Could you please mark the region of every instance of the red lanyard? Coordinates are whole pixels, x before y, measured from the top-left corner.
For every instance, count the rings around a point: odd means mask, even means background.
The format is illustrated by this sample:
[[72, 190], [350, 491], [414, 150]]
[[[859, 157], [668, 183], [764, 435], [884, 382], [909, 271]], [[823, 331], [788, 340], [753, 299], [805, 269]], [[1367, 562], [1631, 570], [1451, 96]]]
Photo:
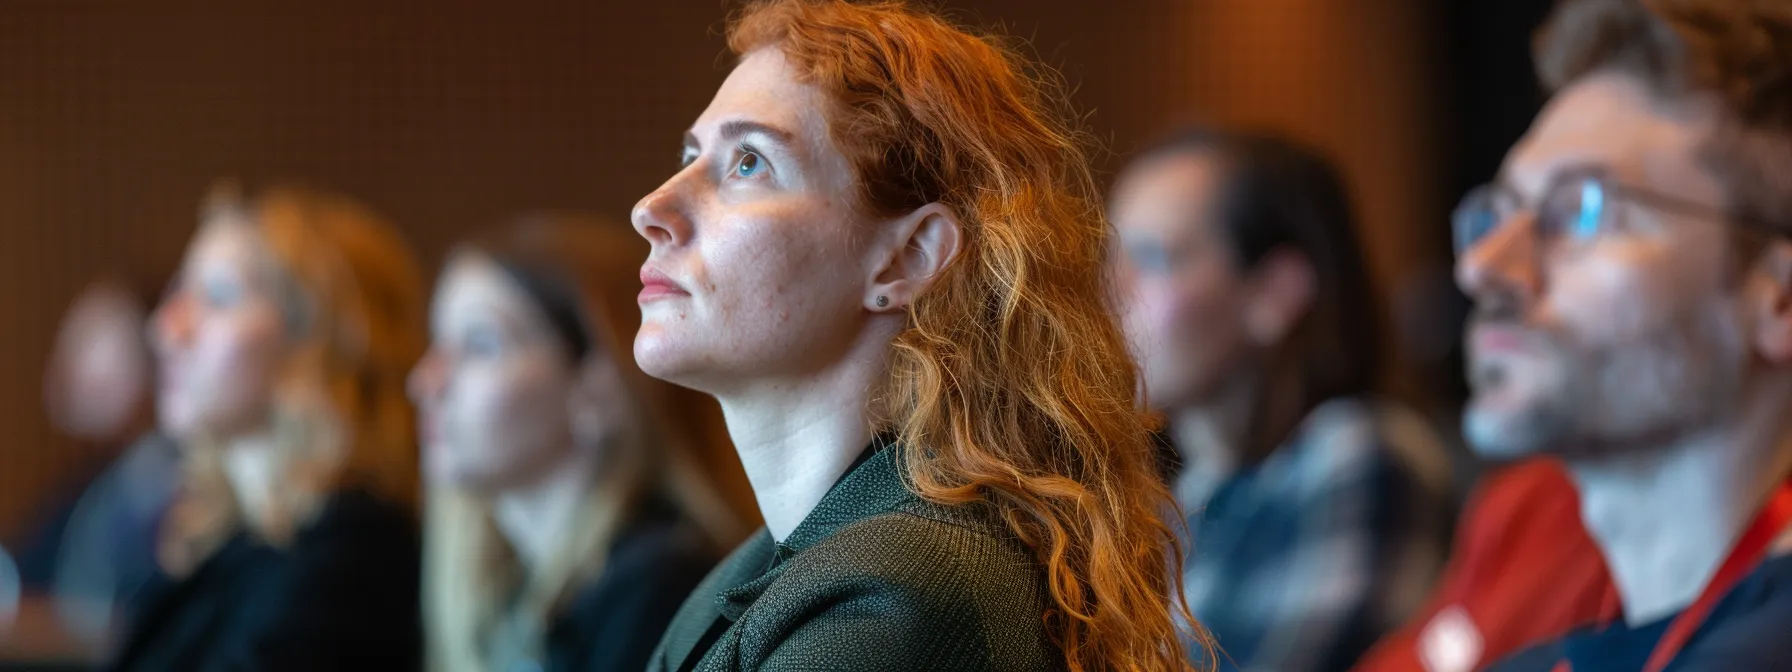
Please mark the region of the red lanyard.
[[1792, 519], [1792, 477], [1776, 487], [1697, 600], [1672, 621], [1654, 649], [1643, 672], [1661, 672], [1676, 657], [1722, 599], [1744, 578], [1758, 566], [1775, 540]]

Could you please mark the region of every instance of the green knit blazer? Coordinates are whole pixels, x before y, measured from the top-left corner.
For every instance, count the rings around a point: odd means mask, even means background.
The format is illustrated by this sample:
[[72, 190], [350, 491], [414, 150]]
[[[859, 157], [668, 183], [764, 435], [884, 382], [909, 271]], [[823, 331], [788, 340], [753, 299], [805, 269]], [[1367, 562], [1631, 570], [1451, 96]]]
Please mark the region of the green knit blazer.
[[687, 598], [653, 654], [648, 669], [653, 672], [762, 670], [875, 672], [1063, 670], [1063, 654], [1049, 638], [1042, 619], [1050, 603], [1042, 566], [987, 505], [944, 506], [920, 499], [902, 484], [897, 446], [876, 451], [838, 482], [781, 545], [762, 529], [727, 558]]

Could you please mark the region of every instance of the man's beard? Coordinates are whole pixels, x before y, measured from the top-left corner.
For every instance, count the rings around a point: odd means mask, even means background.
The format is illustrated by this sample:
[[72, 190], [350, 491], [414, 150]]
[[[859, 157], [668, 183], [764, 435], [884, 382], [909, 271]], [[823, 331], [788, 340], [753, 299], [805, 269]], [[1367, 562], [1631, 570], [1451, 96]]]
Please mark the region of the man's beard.
[[[1572, 389], [1577, 379], [1564, 369], [1572, 365], [1558, 347], [1543, 351], [1531, 350], [1519, 356], [1491, 357], [1471, 361], [1469, 375], [1474, 394], [1464, 411], [1463, 426], [1464, 437], [1473, 450], [1483, 458], [1499, 460], [1515, 459], [1547, 451], [1563, 437], [1575, 432], [1576, 395]], [[1488, 398], [1512, 394], [1518, 399], [1497, 403]], [[1517, 385], [1529, 389], [1513, 389]]]
[[[1477, 324], [1501, 323], [1527, 331], [1538, 346], [1515, 356], [1498, 356], [1471, 363], [1470, 381], [1477, 394], [1464, 413], [1464, 437], [1483, 458], [1508, 459], [1546, 453], [1572, 460], [1662, 448], [1715, 422], [1735, 407], [1743, 370], [1742, 347], [1738, 326], [1713, 309], [1696, 309], [1669, 322], [1667, 328], [1627, 342], [1595, 346], [1581, 343], [1563, 331], [1500, 319], [1500, 315], [1477, 316]], [[1503, 394], [1520, 395], [1500, 408], [1479, 407], [1483, 398]], [[1511, 389], [1512, 384], [1531, 388]]]

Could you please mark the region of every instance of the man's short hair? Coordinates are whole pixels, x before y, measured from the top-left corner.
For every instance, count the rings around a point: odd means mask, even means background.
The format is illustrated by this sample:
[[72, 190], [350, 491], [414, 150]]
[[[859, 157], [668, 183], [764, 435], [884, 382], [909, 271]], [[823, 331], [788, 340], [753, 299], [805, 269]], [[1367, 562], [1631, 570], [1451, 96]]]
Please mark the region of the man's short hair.
[[1702, 149], [1700, 159], [1720, 178], [1726, 191], [1729, 212], [1740, 220], [1770, 223], [1778, 234], [1792, 234], [1792, 0], [1562, 0], [1534, 41], [1534, 57], [1541, 80], [1552, 92], [1595, 72], [1619, 71], [1638, 79], [1663, 101], [1708, 96], [1721, 106], [1721, 125]]

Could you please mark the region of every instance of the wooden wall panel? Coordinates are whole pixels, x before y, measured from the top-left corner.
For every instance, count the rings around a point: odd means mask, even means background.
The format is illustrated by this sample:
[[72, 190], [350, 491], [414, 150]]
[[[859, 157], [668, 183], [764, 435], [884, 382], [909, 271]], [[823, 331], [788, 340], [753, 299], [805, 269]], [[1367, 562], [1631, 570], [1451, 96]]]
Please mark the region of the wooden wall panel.
[[[10, 0], [0, 7], [0, 286], [8, 288], [0, 337], [0, 424], [8, 428], [0, 457], [0, 531], [16, 531], [31, 504], [70, 473], [75, 457], [46, 425], [38, 398], [44, 356], [59, 314], [72, 294], [98, 273], [125, 268], [173, 269], [195, 222], [198, 198], [214, 179], [233, 175], [253, 182], [295, 178], [358, 195], [389, 215], [430, 261], [458, 236], [527, 209], [562, 208], [597, 212], [623, 225], [629, 205], [670, 173], [683, 127], [698, 113], [723, 75], [720, 36], [706, 29], [724, 16], [718, 6], [703, 2], [592, 3], [588, 2], [441, 3], [418, 0], [196, 1], [169, 2]], [[751, 507], [743, 485], [734, 481], [736, 499]]]
[[[1344, 3], [1327, 0], [1253, 0], [1249, 2], [1197, 1], [1189, 17], [1188, 59], [1196, 65], [1189, 83], [1193, 93], [1190, 111], [1209, 122], [1279, 131], [1314, 145], [1339, 162], [1351, 186], [1362, 228], [1361, 237], [1375, 282], [1385, 296], [1405, 282], [1436, 280], [1414, 276], [1417, 269], [1447, 267], [1448, 209], [1455, 196], [1447, 193], [1451, 177], [1442, 156], [1446, 107], [1438, 95], [1434, 5], [1420, 0]], [[1386, 374], [1395, 392], [1411, 397], [1425, 394], [1403, 365], [1394, 332], [1386, 343], [1390, 363]]]

